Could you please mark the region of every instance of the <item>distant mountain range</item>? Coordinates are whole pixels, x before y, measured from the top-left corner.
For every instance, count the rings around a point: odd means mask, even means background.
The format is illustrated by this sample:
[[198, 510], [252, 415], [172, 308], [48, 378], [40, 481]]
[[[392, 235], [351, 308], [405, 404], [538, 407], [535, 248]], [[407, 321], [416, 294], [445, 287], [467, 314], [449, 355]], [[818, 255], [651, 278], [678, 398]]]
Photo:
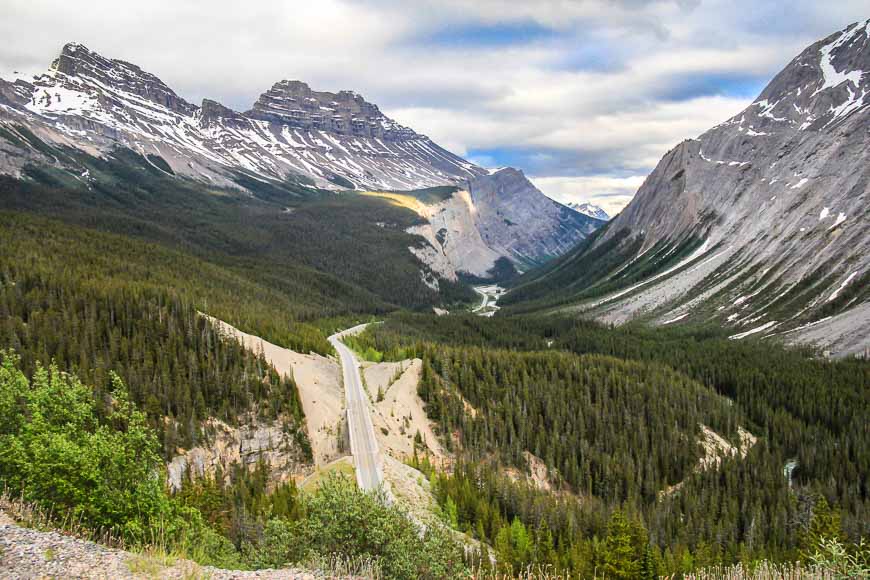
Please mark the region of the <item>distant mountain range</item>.
[[599, 220], [608, 221], [611, 219], [607, 212], [601, 207], [587, 202], [582, 203], [569, 203], [565, 205], [570, 208], [580, 213]]
[[527, 278], [501, 302], [521, 308], [579, 309], [614, 324], [642, 316], [660, 324], [709, 321], [731, 327], [733, 339], [772, 336], [821, 344], [836, 353], [862, 352], [870, 347], [870, 213], [870, 24], [869, 20], [851, 25], [809, 46], [780, 71], [748, 108], [695, 139], [686, 140], [668, 152], [645, 181], [630, 204], [589, 243]]
[[[521, 271], [567, 251], [601, 224], [569, 210], [543, 195], [519, 171], [509, 168], [492, 172], [467, 161], [435, 144], [431, 139], [395, 122], [354, 91], [320, 92], [299, 81], [280, 80], [258, 98], [249, 111], [239, 113], [207, 98], [198, 106], [184, 100], [157, 77], [127, 62], [103, 57], [80, 44], [69, 43], [45, 73], [31, 78], [0, 80], [0, 173], [27, 180], [30, 167], [48, 167], [62, 171], [85, 185], [92, 177], [85, 166], [53, 150], [67, 149], [102, 158], [119, 149], [132, 151], [153, 167], [175, 178], [253, 196], [260, 189], [290, 186], [295, 192], [333, 190], [420, 192], [418, 202], [452, 205], [451, 211], [436, 218], [430, 209], [417, 212], [440, 223], [434, 234], [420, 228], [430, 246], [410, 248], [430, 268], [451, 279], [462, 273], [486, 278], [502, 257]], [[425, 190], [447, 186], [468, 196], [455, 198], [426, 195]]]

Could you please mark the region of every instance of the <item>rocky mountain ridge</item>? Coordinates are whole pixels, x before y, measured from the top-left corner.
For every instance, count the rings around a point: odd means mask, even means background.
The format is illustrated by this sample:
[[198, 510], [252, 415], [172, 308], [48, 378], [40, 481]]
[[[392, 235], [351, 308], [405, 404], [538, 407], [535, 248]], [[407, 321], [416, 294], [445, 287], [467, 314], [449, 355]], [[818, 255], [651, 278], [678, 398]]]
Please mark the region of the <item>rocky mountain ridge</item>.
[[558, 278], [567, 289], [556, 302], [571, 305], [609, 322], [620, 323], [642, 315], [664, 324], [693, 321], [714, 321], [732, 328], [732, 338], [775, 336], [818, 343], [833, 353], [860, 353], [870, 347], [870, 306], [867, 285], [870, 262], [870, 215], [867, 210], [870, 180], [870, 20], [851, 25], [809, 46], [781, 70], [748, 108], [695, 139], [686, 140], [667, 153], [639, 189], [634, 199], [588, 247], [582, 248], [518, 293], [542, 298]]
[[[107, 59], [77, 43], [69, 43], [47, 72], [32, 79], [0, 80], [0, 123], [9, 126], [24, 125], [46, 139], [92, 152], [105, 152], [118, 145], [162, 157], [176, 174], [211, 184], [237, 187], [237, 172], [273, 180], [297, 180], [328, 189], [413, 189], [458, 182], [487, 172], [438, 146], [427, 137], [393, 121], [357, 94], [347, 90], [338, 93], [316, 92], [300, 81], [280, 81], [262, 95], [248, 112], [239, 113], [209, 99], [199, 107], [184, 100], [158, 78], [125, 61]], [[0, 167], [7, 173], [17, 173], [29, 159], [0, 152]]]
[[[419, 215], [438, 224], [414, 229], [430, 244], [409, 249], [431, 269], [454, 281], [460, 272], [486, 277], [500, 258], [507, 258], [522, 270], [564, 252], [600, 225], [546, 198], [519, 172], [510, 168], [492, 172], [468, 162], [383, 114], [379, 108], [354, 91], [317, 92], [301, 81], [279, 81], [243, 113], [206, 98], [199, 107], [186, 101], [157, 77], [132, 64], [104, 57], [79, 44], [69, 43], [45, 73], [28, 80], [0, 81], [0, 172], [24, 179], [29, 166], [58, 168], [86, 185], [89, 173], [40, 146], [40, 142], [61, 148], [73, 148], [99, 158], [113, 154], [118, 147], [132, 150], [153, 167], [172, 176], [199, 181], [202, 185], [249, 192], [264, 184], [269, 187], [290, 182], [298, 189], [410, 191], [448, 186], [471, 192], [467, 200], [440, 200]], [[435, 290], [438, 280], [424, 273], [424, 281]]]

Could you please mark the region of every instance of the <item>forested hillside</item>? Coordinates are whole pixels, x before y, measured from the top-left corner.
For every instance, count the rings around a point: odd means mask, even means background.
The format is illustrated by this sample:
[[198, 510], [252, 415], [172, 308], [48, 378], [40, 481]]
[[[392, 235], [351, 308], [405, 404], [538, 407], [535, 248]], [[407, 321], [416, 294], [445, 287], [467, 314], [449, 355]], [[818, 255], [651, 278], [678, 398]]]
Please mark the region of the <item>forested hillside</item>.
[[316, 189], [303, 182], [271, 182], [239, 173], [238, 180], [248, 191], [210, 187], [166, 173], [157, 156], [146, 157], [120, 147], [104, 158], [92, 157], [78, 151], [49, 145], [22, 127], [12, 142], [23, 148], [34, 148], [80, 167], [81, 174], [50, 167], [27, 166], [23, 180], [0, 175], [0, 210], [23, 211], [48, 216], [69, 223], [158, 243], [189, 253], [215, 264], [231, 267], [251, 280], [286, 294], [334, 297], [343, 309], [376, 310], [391, 304], [417, 308], [439, 303], [474, 299], [471, 289], [444, 280], [437, 291], [426, 284], [421, 273], [429, 270], [407, 250], [424, 241], [403, 231], [420, 219], [412, 212], [380, 200], [350, 193], [343, 194]]
[[[634, 574], [650, 558], [662, 573], [685, 572], [706, 564], [766, 558], [785, 561], [813, 551], [807, 536], [816, 518], [834, 518], [836, 531], [855, 541], [869, 533], [870, 495], [864, 475], [870, 471], [868, 432], [870, 363], [860, 360], [826, 361], [764, 342], [731, 342], [717, 330], [689, 329], [656, 330], [638, 326], [610, 329], [591, 322], [554, 317], [431, 317], [400, 313], [357, 338], [357, 347], [379, 350], [389, 359], [420, 355], [425, 361], [420, 393], [427, 402], [427, 412], [466, 465], [452, 475], [436, 474], [442, 506], [456, 513], [457, 525], [495, 546], [501, 557], [518, 564], [549, 562], [587, 574], [613, 556], [607, 547], [613, 526], [623, 527]], [[700, 453], [697, 435], [700, 423], [712, 428], [738, 446], [737, 427], [745, 428], [759, 438], [744, 456], [726, 456], [716, 469], [695, 469]], [[497, 474], [505, 464], [528, 469], [526, 451], [545, 462], [560, 494], [540, 491]], [[515, 537], [521, 524], [528, 539], [518, 558]]]
[[262, 358], [250, 353], [234, 341], [227, 341], [197, 312], [206, 311], [225, 316], [294, 348], [326, 351], [329, 347], [319, 329], [292, 318], [301, 314], [282, 295], [246, 281], [235, 274], [186, 255], [128, 239], [25, 216], [0, 214], [0, 243], [6, 251], [0, 257], [0, 345], [17, 352], [27, 373], [52, 361], [95, 386], [95, 400], [100, 402], [110, 383], [110, 370], [118, 373], [127, 384], [132, 400], [143, 410], [162, 441], [165, 457], [170, 457], [178, 447], [190, 447], [201, 439], [199, 422], [211, 415], [233, 425], [245, 411], [254, 410], [264, 418], [285, 420], [288, 429], [295, 431], [301, 449], [307, 449], [301, 407], [293, 381], [279, 376]]

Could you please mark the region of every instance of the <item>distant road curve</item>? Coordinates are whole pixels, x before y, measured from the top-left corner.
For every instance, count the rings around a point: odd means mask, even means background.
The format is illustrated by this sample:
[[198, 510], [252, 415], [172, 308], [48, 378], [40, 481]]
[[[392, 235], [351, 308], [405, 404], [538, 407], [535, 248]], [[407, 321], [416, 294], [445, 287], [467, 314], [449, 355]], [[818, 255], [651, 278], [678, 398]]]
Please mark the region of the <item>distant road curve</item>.
[[362, 332], [369, 323], [359, 325], [332, 335], [328, 340], [336, 350], [341, 360], [346, 399], [346, 410], [351, 449], [354, 462], [358, 486], [363, 490], [372, 491], [381, 487], [384, 481], [383, 472], [383, 459], [377, 442], [371, 417], [369, 399], [363, 387], [359, 363], [352, 351], [340, 340], [344, 337]]
[[498, 309], [497, 302], [500, 296], [504, 295], [504, 288], [497, 285], [486, 285], [484, 286], [475, 286], [473, 289], [481, 296], [482, 300], [479, 305], [472, 309], [472, 312], [485, 317], [492, 317]]

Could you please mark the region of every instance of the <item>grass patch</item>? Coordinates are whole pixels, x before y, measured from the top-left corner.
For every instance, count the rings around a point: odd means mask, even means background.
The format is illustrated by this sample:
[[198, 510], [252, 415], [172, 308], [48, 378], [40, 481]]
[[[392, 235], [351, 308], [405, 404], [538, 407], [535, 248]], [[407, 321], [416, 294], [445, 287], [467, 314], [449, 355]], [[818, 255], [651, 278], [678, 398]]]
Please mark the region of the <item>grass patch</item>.
[[331, 473], [340, 474], [350, 477], [352, 481], [356, 481], [355, 469], [352, 463], [352, 457], [346, 456], [322, 467], [318, 467], [315, 472], [303, 481], [300, 487], [305, 492], [310, 493], [314, 493]]

